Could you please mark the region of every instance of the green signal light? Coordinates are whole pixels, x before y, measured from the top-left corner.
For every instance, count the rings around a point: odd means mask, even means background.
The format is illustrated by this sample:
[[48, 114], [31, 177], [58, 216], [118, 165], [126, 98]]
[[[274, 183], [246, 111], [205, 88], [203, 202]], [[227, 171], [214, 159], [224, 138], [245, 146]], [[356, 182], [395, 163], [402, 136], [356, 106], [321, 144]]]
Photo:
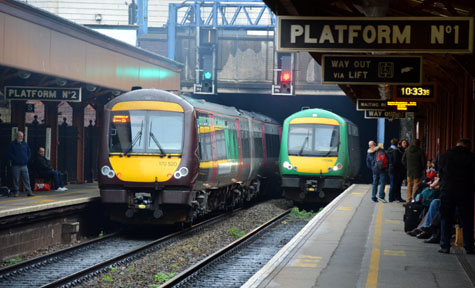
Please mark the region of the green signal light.
[[212, 75], [211, 72], [207, 72], [209, 71], [203, 73], [203, 79], [208, 80], [212, 79]]

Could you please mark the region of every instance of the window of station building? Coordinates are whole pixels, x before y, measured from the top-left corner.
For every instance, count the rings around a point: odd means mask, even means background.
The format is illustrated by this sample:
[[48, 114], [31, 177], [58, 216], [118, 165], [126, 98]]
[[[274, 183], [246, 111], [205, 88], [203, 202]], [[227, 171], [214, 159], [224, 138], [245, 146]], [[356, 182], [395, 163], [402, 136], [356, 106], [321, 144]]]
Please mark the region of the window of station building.
[[72, 108], [67, 102], [63, 101], [61, 101], [61, 102], [58, 106], [58, 125], [61, 126], [72, 126], [73, 113], [73, 109]]
[[84, 127], [88, 127], [95, 126], [96, 124], [96, 111], [89, 103], [84, 109]]

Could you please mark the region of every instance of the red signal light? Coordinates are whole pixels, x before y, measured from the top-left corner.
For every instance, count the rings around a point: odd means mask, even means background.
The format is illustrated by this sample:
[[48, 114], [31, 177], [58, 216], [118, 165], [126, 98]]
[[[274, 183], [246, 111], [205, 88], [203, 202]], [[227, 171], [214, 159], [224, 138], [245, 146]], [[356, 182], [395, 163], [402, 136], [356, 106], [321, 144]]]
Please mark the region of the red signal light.
[[283, 81], [287, 82], [291, 80], [291, 73], [289, 72], [282, 72], [281, 77], [282, 81]]

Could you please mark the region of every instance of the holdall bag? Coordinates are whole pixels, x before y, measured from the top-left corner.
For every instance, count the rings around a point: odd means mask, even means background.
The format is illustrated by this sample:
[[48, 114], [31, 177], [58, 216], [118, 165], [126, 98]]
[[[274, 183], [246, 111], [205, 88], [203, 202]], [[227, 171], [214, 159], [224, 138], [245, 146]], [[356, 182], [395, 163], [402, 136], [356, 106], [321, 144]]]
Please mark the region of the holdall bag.
[[50, 185], [46, 183], [35, 183], [34, 191], [50, 191]]
[[407, 232], [412, 230], [416, 228], [422, 219], [424, 207], [421, 203], [415, 202], [411, 202], [406, 205], [404, 217], [403, 216], [404, 224], [404, 231]]

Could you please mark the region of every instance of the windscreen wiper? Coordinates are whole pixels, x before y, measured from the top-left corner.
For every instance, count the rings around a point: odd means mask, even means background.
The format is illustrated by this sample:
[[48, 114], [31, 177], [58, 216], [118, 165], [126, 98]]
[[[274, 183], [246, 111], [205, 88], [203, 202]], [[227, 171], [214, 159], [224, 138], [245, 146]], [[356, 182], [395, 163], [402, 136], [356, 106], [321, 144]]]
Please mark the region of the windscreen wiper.
[[160, 144], [158, 140], [154, 135], [152, 131], [152, 126], [153, 122], [151, 122], [150, 125], [150, 132], [149, 134], [151, 139], [152, 139], [159, 149], [162, 156], [166, 156], [166, 154], [164, 150]]
[[303, 152], [304, 148], [306, 144], [309, 139], [309, 135], [307, 135], [300, 150], [298, 154], [298, 156], [301, 156]]
[[143, 127], [143, 121], [142, 119], [140, 131], [138, 131], [133, 140], [131, 144], [127, 150], [124, 154], [124, 156], [127, 156], [131, 151], [137, 142], [139, 142], [139, 146], [140, 144], [142, 135]]

